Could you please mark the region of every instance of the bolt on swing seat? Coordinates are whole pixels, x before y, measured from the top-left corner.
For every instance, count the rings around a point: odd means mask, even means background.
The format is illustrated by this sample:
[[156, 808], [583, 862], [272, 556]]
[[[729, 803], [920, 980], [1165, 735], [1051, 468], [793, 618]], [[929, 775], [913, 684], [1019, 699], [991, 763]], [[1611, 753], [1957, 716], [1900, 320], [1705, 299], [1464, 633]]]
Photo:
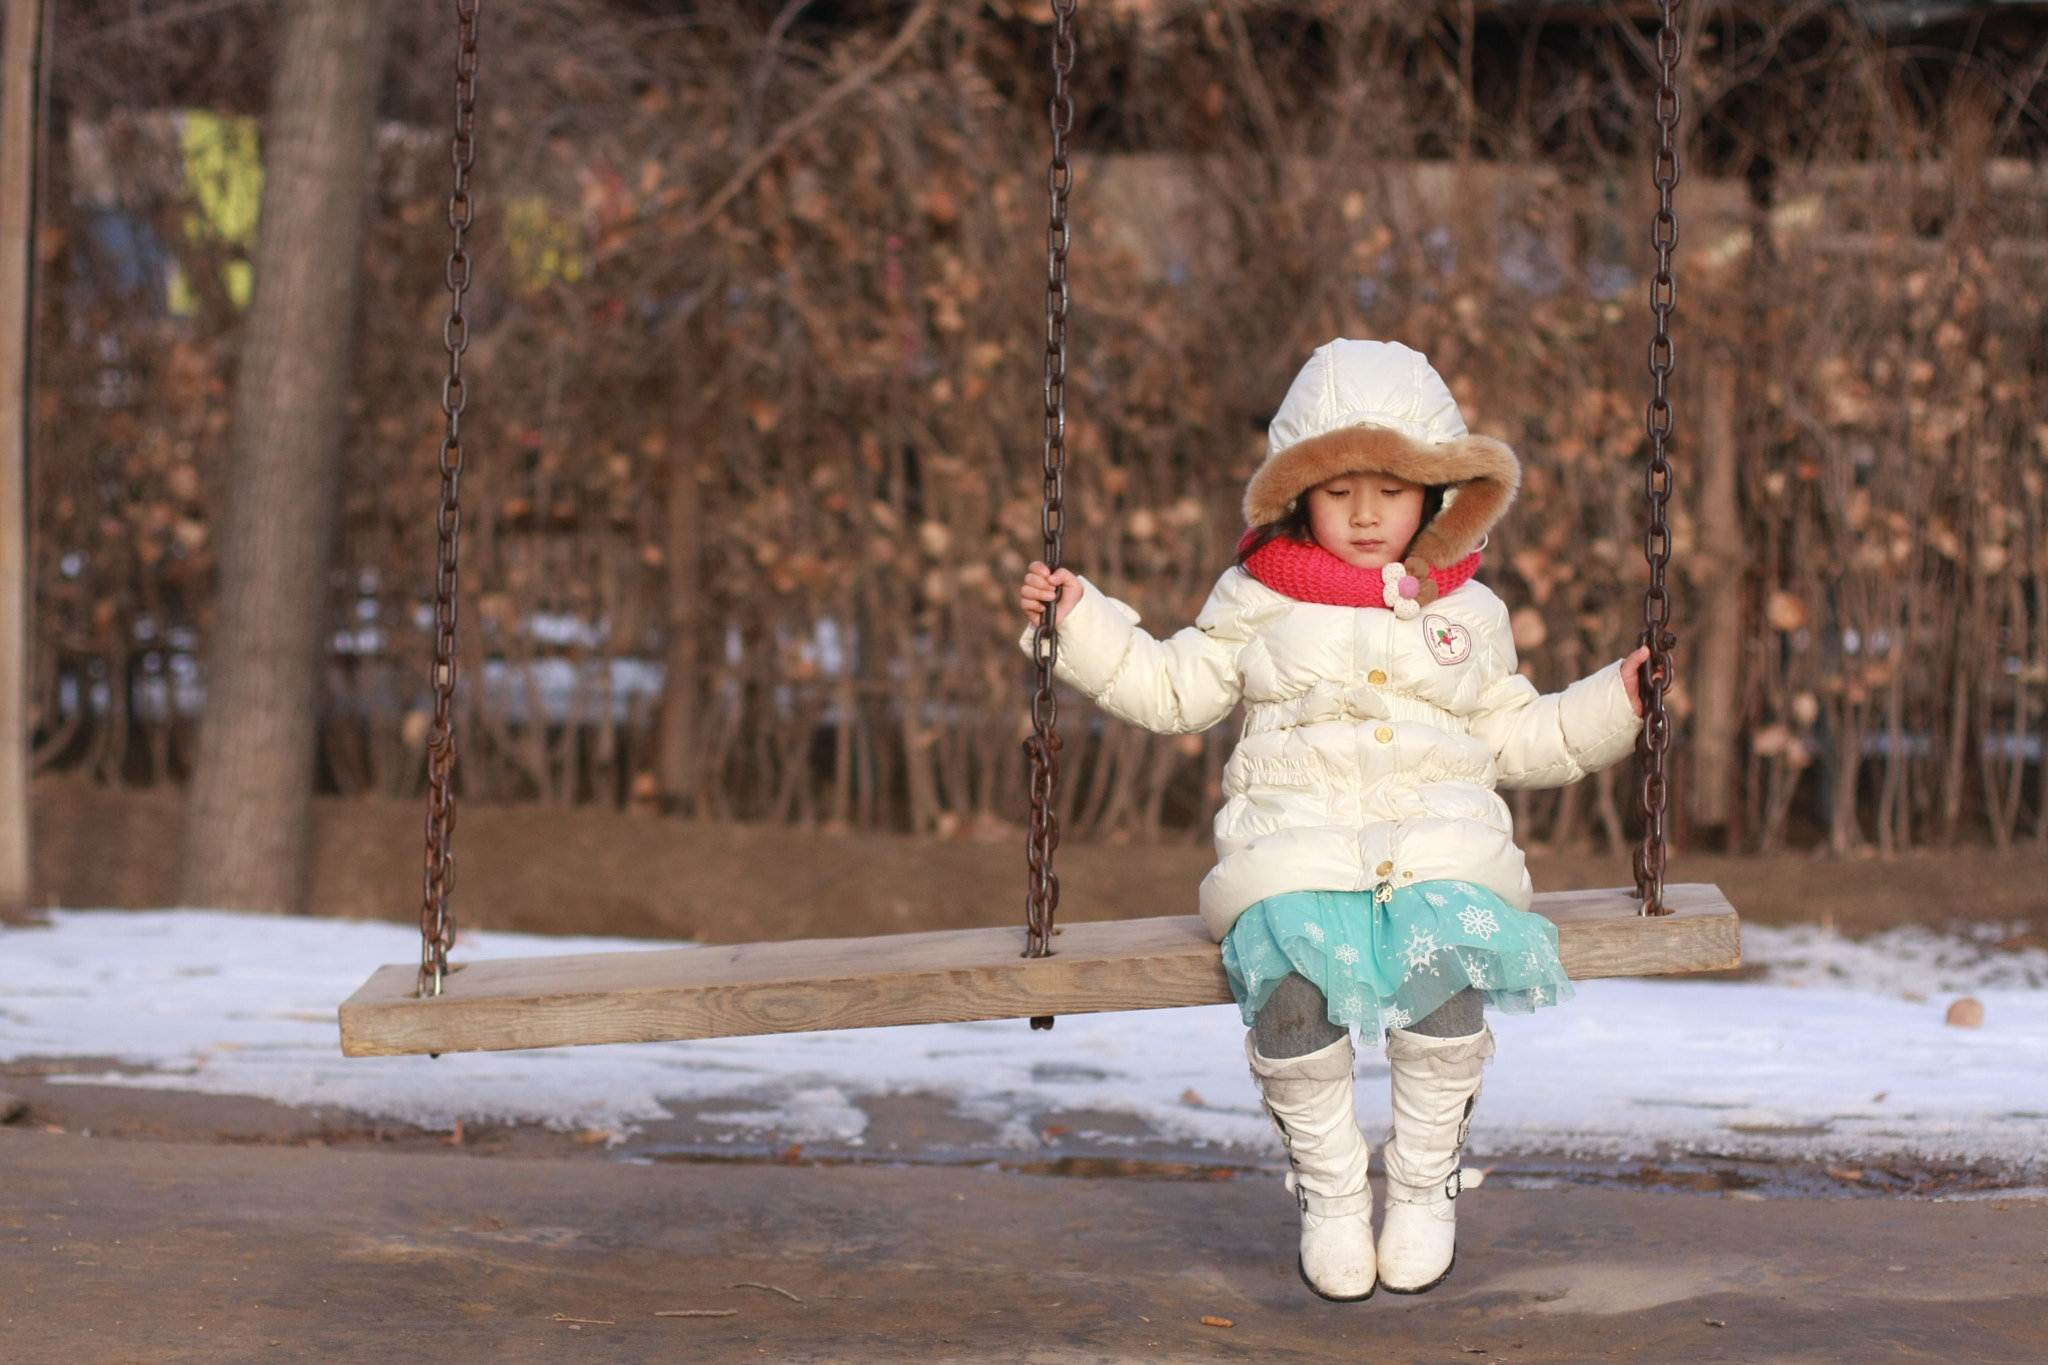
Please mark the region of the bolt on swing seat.
[[[455, 567], [467, 324], [461, 305], [470, 274], [462, 237], [470, 218], [466, 176], [473, 151], [476, 0], [458, 0], [461, 34], [457, 87], [449, 353], [436, 618], [435, 719], [429, 738], [429, 806], [423, 964], [384, 966], [339, 1009], [342, 1051], [351, 1056], [502, 1050], [1016, 1018], [1044, 1027], [1057, 1015], [1228, 1003], [1233, 1000], [1219, 950], [1197, 915], [1083, 923], [1053, 930], [1055, 828], [1051, 798], [1057, 778], [1056, 704], [1051, 678], [1057, 626], [1043, 630], [1033, 711], [1030, 879], [1026, 928], [982, 929], [448, 963], [452, 822]], [[1530, 908], [1556, 923], [1563, 966], [1572, 979], [1677, 974], [1734, 968], [1741, 963], [1738, 916], [1716, 886], [1663, 883], [1669, 718], [1664, 706], [1673, 646], [1664, 576], [1670, 541], [1665, 515], [1669, 492], [1671, 254], [1675, 241], [1677, 0], [1660, 0], [1657, 183], [1661, 198], [1652, 233], [1660, 261], [1651, 296], [1657, 324], [1650, 366], [1656, 385], [1646, 421], [1650, 437], [1647, 625], [1644, 833], [1635, 888], [1539, 893]], [[1068, 163], [1065, 144], [1074, 108], [1067, 88], [1076, 0], [1055, 0], [1052, 217], [1048, 239], [1045, 563], [1060, 563], [1063, 471]]]

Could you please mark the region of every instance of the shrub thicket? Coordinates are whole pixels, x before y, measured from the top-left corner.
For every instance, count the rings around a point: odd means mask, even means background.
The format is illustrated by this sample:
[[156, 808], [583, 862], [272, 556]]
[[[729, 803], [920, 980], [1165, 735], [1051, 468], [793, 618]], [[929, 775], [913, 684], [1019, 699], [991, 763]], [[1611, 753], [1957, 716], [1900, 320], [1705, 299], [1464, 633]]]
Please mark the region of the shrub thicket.
[[[462, 784], [473, 797], [675, 805], [701, 814], [998, 835], [1021, 818], [1025, 694], [1013, 586], [1037, 539], [1047, 26], [1033, 6], [510, 0], [486, 8], [473, 467], [467, 486]], [[1844, 6], [1694, 3], [1689, 10], [1677, 536], [1686, 814], [1745, 848], [1822, 841], [1838, 850], [2048, 835], [2040, 750], [2048, 668], [2043, 468], [2040, 24], [2027, 16], [1889, 40]], [[1163, 631], [1187, 622], [1230, 553], [1264, 421], [1308, 349], [1335, 334], [1398, 338], [1430, 353], [1479, 428], [1514, 442], [1528, 466], [1526, 493], [1486, 560], [1535, 679], [1553, 687], [1628, 649], [1639, 626], [1648, 191], [1648, 27], [1580, 24], [1528, 8], [1125, 0], [1083, 7], [1075, 282], [1071, 560]], [[53, 84], [36, 443], [38, 761], [120, 782], [175, 781], [188, 750], [207, 626], [212, 516], [237, 336], [251, 159], [238, 120], [259, 116], [269, 36], [263, 7], [204, 8], [168, 23], [98, 0], [65, 7]], [[449, 16], [411, 15], [390, 77], [336, 564], [324, 775], [342, 793], [412, 794], [420, 785], [438, 394]], [[1229, 736], [1158, 738], [1104, 720], [1070, 704], [1066, 828], [1086, 838], [1203, 833]], [[1520, 799], [1525, 836], [1564, 845], [1627, 837], [1626, 782]]]

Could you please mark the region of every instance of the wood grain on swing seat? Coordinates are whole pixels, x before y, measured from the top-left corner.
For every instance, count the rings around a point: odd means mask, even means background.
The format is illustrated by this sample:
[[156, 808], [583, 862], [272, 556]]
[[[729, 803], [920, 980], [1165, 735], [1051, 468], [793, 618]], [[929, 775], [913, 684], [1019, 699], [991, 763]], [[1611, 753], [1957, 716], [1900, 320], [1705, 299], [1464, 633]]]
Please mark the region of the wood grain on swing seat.
[[[1231, 999], [1219, 951], [1196, 916], [1068, 924], [1060, 931], [1052, 957], [1024, 959], [1022, 928], [995, 928], [469, 962], [447, 977], [440, 998], [418, 999], [414, 965], [384, 966], [339, 1009], [343, 1052], [355, 1056], [519, 1049], [1073, 1014], [1220, 1003]], [[1646, 920], [1626, 889], [1539, 893], [1532, 908], [1557, 923], [1563, 962], [1571, 978], [1673, 974], [1733, 968], [1741, 963], [1737, 915], [1717, 888], [1704, 883], [1667, 886], [1668, 916]]]

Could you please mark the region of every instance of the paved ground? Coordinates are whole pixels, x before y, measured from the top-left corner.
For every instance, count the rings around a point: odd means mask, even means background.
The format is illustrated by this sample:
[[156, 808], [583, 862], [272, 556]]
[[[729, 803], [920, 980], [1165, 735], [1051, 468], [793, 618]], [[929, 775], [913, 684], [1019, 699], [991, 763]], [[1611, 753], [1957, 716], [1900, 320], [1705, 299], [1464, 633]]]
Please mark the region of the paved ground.
[[[1475, 1191], [1465, 1209], [1459, 1270], [1437, 1293], [1341, 1306], [1313, 1300], [1292, 1275], [1292, 1209], [1273, 1181], [1078, 1180], [945, 1168], [666, 1164], [435, 1152], [111, 1140], [14, 1128], [0, 1130], [0, 1360], [54, 1364], [294, 1359], [496, 1361], [1215, 1361], [1843, 1361], [2048, 1361], [2048, 1201], [1739, 1200], [1587, 1189]], [[657, 1317], [685, 1309], [731, 1316]]]

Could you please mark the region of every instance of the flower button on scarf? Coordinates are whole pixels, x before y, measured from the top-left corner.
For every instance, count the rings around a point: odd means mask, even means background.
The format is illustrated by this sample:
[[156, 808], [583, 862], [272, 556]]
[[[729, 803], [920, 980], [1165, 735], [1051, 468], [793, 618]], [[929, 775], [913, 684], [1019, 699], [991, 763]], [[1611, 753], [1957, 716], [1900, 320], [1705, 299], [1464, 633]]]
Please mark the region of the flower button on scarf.
[[1399, 561], [1385, 565], [1382, 570], [1384, 604], [1401, 620], [1411, 620], [1420, 614], [1421, 581]]

